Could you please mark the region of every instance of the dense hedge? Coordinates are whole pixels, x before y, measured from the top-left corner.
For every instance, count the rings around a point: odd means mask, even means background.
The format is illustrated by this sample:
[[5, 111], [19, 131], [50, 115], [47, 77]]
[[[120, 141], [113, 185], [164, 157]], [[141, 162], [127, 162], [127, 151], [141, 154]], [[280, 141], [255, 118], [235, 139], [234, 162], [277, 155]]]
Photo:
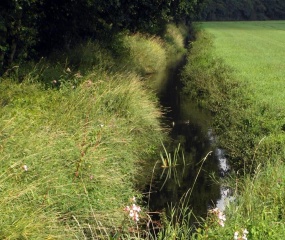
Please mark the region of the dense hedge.
[[157, 33], [162, 32], [168, 21], [180, 21], [187, 18], [188, 19], [194, 15], [199, 4], [194, 0], [162, 0], [149, 1], [145, 0], [81, 0], [83, 1], [65, 0], [54, 1], [50, 0], [2, 0], [0, 4], [0, 73], [8, 69], [15, 60], [25, 60], [29, 58], [41, 57], [43, 54], [47, 55], [51, 50], [58, 49], [68, 48], [87, 38], [99, 39], [103, 42], [111, 39], [110, 36], [115, 33], [124, 29], [135, 32], [139, 31], [144, 32]]

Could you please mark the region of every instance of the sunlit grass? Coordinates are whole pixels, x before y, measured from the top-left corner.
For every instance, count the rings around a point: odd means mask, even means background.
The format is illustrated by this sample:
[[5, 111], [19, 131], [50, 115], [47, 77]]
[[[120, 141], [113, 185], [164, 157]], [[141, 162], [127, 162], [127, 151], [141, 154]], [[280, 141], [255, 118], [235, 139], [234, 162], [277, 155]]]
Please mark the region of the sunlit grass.
[[125, 48], [129, 49], [130, 59], [126, 64], [134, 65], [136, 70], [141, 74], [145, 75], [146, 74], [152, 74], [165, 69], [167, 61], [165, 48], [163, 47], [163, 43], [161, 39], [157, 37], [149, 37], [139, 34], [135, 34], [133, 35], [128, 35], [124, 36], [123, 40]]
[[[189, 57], [189, 62], [186, 66], [184, 72], [187, 91], [205, 107], [216, 113], [216, 129], [221, 136], [222, 145], [236, 161], [248, 164], [252, 159], [254, 150], [258, 145], [260, 140], [265, 137], [257, 151], [259, 162], [263, 162], [270, 156], [284, 151], [284, 128], [285, 110], [283, 102], [285, 96], [283, 91], [284, 83], [280, 80], [284, 74], [284, 67], [279, 68], [275, 66], [284, 66], [283, 45], [277, 44], [283, 36], [284, 21], [270, 21], [268, 22], [212, 22], [200, 24], [202, 29], [197, 35], [197, 41], [193, 42]], [[272, 46], [267, 45], [272, 42]]]
[[[159, 151], [168, 131], [162, 127], [160, 121], [162, 113], [155, 93], [149, 90], [146, 79], [150, 73], [153, 77], [150, 81], [156, 81], [155, 75], [164, 71], [171, 57], [169, 49], [182, 49], [182, 37], [176, 34], [176, 40], [166, 44], [164, 39], [138, 34], [133, 35], [122, 33], [115, 37], [113, 48], [109, 48], [108, 43], [101, 45], [97, 42], [88, 41], [67, 52], [55, 52], [48, 58], [42, 59], [37, 63], [27, 63], [9, 71], [0, 81], [0, 196], [1, 220], [0, 239], [110, 239], [117, 237], [121, 239], [132, 239], [139, 236], [155, 237], [146, 232], [131, 221], [126, 221], [125, 207], [129, 202], [130, 197], [136, 196], [140, 199], [142, 190], [149, 182], [155, 162], [159, 157]], [[142, 223], [149, 221], [147, 214], [144, 213]], [[177, 33], [172, 25], [171, 34]]]
[[166, 30], [164, 37], [167, 47], [167, 51], [169, 52], [168, 56], [170, 59], [177, 55], [177, 53], [186, 53], [186, 51], [185, 47], [188, 43], [186, 41], [187, 37], [189, 37], [188, 29], [185, 26], [181, 25], [169, 24]]
[[219, 142], [227, 151], [229, 160], [234, 167], [231, 174], [224, 184], [232, 188], [234, 200], [228, 204], [224, 213], [226, 218], [223, 228], [210, 213], [206, 219], [191, 237], [197, 239], [283, 239], [285, 231], [284, 213], [283, 208], [285, 198], [283, 188], [285, 142], [284, 133], [284, 119], [285, 114], [284, 103], [284, 83], [282, 79], [284, 75], [284, 47], [283, 43], [285, 39], [284, 28], [284, 21], [271, 21], [267, 22], [214, 22], [202, 23], [203, 31], [199, 32], [188, 57], [189, 61], [184, 71], [184, 78], [188, 92], [200, 97], [203, 105], [215, 113], [215, 129], [219, 136]]
[[285, 21], [262, 21], [260, 22], [209, 22], [200, 24], [202, 28], [213, 35], [214, 41], [214, 53], [218, 56], [223, 58], [228, 65], [232, 66], [235, 70], [236, 77], [241, 81], [245, 81], [251, 89], [252, 93], [252, 101], [256, 100], [260, 103], [277, 106], [281, 111], [285, 111], [284, 101], [285, 97], [284, 85], [285, 65], [285, 57], [283, 53], [285, 52]]
[[[269, 162], [265, 165], [265, 168], [257, 168], [254, 176], [247, 175], [242, 178], [233, 179], [232, 184], [236, 179], [236, 183], [232, 186], [235, 192], [234, 194], [235, 200], [227, 206], [225, 213], [226, 219], [224, 223], [224, 227], [220, 226], [216, 221], [212, 221], [211, 215], [203, 224], [194, 235], [198, 239], [242, 239], [242, 232], [246, 230], [247, 234], [245, 239], [250, 239], [254, 240], [265, 239], [273, 240], [278, 239], [283, 239], [285, 233], [284, 212], [284, 198], [285, 198], [283, 189], [284, 179], [284, 162], [277, 161], [273, 163]], [[234, 238], [235, 232], [240, 238]]]
[[[87, 64], [81, 61], [79, 65], [90, 65], [89, 72], [82, 71], [80, 78], [74, 75], [80, 71], [70, 61], [66, 64], [57, 63], [56, 69], [45, 61], [36, 66], [33, 74], [26, 75], [22, 83], [16, 83], [17, 73], [10, 78], [1, 79], [0, 139], [1, 167], [0, 183], [1, 187], [1, 223], [0, 233], [1, 239], [44, 239], [49, 238], [62, 239], [85, 238], [89, 233], [95, 234], [94, 240], [101, 234], [106, 238], [113, 228], [121, 225], [124, 219], [124, 207], [131, 196], [140, 195], [139, 190], [145, 185], [154, 163], [153, 161], [164, 138], [165, 131], [160, 126], [161, 113], [155, 95], [148, 90], [135, 71], [127, 73], [109, 73], [98, 63], [87, 60]], [[92, 230], [87, 232], [90, 225]], [[55, 86], [53, 80], [57, 81]]]

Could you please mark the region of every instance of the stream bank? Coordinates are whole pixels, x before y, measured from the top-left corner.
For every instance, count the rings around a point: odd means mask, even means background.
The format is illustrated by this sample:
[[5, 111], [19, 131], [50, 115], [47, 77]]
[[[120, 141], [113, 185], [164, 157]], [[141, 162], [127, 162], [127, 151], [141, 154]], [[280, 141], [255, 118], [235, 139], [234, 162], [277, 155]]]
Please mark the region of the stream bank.
[[[161, 105], [165, 111], [165, 115], [163, 122], [170, 130], [169, 134], [170, 142], [166, 148], [169, 153], [173, 156], [178, 147], [180, 148], [180, 158], [184, 158], [184, 163], [180, 160], [169, 175], [169, 169], [162, 168], [160, 162], [156, 170], [156, 177], [148, 188], [150, 191], [148, 200], [150, 212], [160, 213], [163, 212], [170, 213], [172, 206], [178, 206], [181, 200], [190, 189], [191, 193], [187, 200], [189, 208], [193, 210], [194, 217], [205, 217], [209, 209], [218, 206], [222, 211], [224, 208], [224, 203], [228, 193], [228, 189], [224, 189], [209, 176], [225, 176], [229, 169], [224, 150], [216, 147], [216, 138], [211, 128], [212, 120], [212, 116], [210, 112], [197, 106], [198, 105], [182, 94], [182, 87], [180, 79], [180, 73], [186, 61], [183, 55], [179, 60], [168, 69], [165, 75], [164, 84], [159, 90], [158, 93]], [[202, 160], [207, 156], [206, 161]], [[159, 216], [152, 216], [157, 219]]]

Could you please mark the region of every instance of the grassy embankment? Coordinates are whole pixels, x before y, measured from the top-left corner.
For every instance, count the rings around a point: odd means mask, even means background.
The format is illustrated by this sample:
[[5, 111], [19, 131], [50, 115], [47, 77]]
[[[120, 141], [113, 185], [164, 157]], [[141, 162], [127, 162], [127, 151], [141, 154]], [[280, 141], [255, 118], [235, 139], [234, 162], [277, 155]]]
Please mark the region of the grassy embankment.
[[[125, 233], [130, 236], [135, 233], [136, 225], [123, 210], [125, 206], [131, 204], [129, 199], [135, 196], [140, 200], [142, 187], [150, 181], [150, 176], [155, 162], [159, 157], [159, 149], [167, 131], [160, 125], [161, 111], [155, 95], [141, 78], [164, 71], [172, 56], [183, 52], [183, 38], [186, 31], [170, 25], [164, 39], [138, 34], [134, 35], [120, 34], [112, 44], [107, 47], [95, 42], [87, 42], [68, 52], [55, 53], [48, 59], [42, 59], [38, 64], [26, 63], [13, 68], [8, 76], [2, 76], [0, 84], [0, 167], [1, 171], [0, 178], [0, 239], [92, 239], [111, 238], [111, 234], [118, 235]], [[140, 224], [148, 220], [146, 214], [142, 213]]]
[[227, 151], [232, 164], [236, 171], [231, 173], [230, 179], [227, 184], [231, 185], [234, 191], [235, 200], [225, 210], [226, 217], [225, 226], [221, 227], [214, 216], [210, 215], [204, 226], [196, 235], [196, 239], [242, 239], [242, 230], [247, 229], [247, 239], [283, 239], [285, 232], [285, 166], [284, 162], [285, 158], [285, 84], [284, 80], [285, 72], [285, 59], [284, 55], [285, 49], [285, 21], [269, 21], [267, 22], [210, 22], [201, 24], [201, 29], [197, 35], [197, 39], [192, 45], [188, 59], [188, 63], [183, 72], [183, 77], [185, 84], [185, 92], [191, 93], [194, 99], [198, 99], [201, 105], [210, 109], [214, 114], [216, 122], [214, 127], [220, 139], [220, 143]]

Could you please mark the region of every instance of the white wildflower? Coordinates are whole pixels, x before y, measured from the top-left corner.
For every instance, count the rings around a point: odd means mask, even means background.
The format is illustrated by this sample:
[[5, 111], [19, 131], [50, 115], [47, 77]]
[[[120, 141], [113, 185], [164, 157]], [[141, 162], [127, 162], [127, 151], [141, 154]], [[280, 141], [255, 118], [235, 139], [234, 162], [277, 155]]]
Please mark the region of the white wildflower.
[[[141, 210], [140, 206], [139, 206], [134, 203], [131, 206], [127, 206], [123, 209], [127, 212], [128, 212], [129, 217], [133, 219], [133, 220], [137, 222], [138, 220], [139, 222], [139, 213]], [[136, 202], [134, 201], [136, 200], [134, 196], [131, 200], [134, 202]]]
[[28, 166], [27, 165], [23, 165], [22, 168], [25, 170], [23, 171], [28, 171]]
[[247, 234], [250, 233], [246, 230], [248, 229], [243, 229], [242, 231], [243, 235], [241, 237], [239, 231], [236, 231], [234, 234], [234, 240], [247, 240]]
[[215, 208], [210, 210], [209, 211], [209, 212], [215, 215], [218, 219], [218, 224], [222, 226], [223, 228], [225, 225], [226, 217], [222, 211], [219, 210], [221, 209]]

